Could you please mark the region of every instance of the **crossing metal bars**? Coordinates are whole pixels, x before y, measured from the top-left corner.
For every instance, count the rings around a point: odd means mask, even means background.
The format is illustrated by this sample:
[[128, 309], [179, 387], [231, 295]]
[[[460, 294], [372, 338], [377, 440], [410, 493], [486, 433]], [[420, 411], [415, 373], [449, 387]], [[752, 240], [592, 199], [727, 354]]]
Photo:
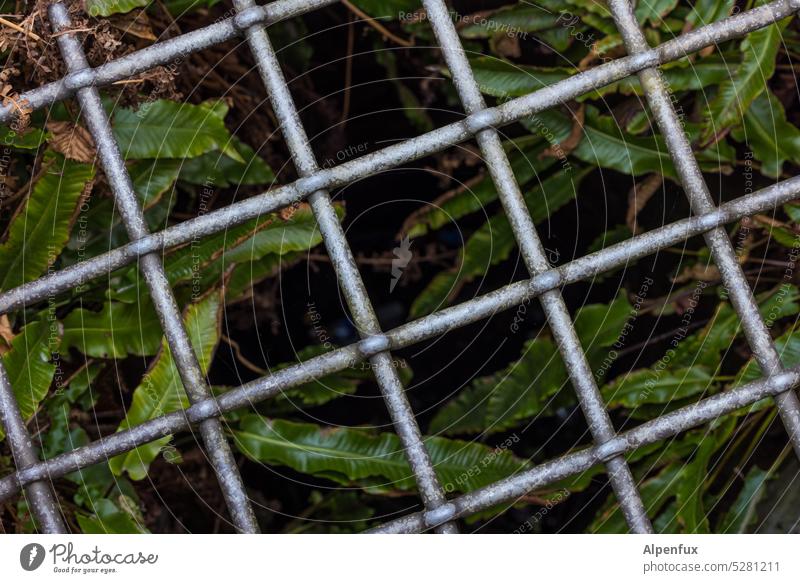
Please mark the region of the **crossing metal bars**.
[[[188, 409], [167, 414], [41, 462], [19, 411], [8, 377], [0, 364], [0, 416], [17, 469], [0, 480], [0, 502], [23, 490], [42, 532], [64, 532], [66, 527], [51, 485], [53, 480], [165, 436], [198, 426], [235, 526], [238, 532], [259, 532], [256, 520], [219, 420], [222, 413], [249, 406], [314, 379], [369, 359], [417, 484], [425, 509], [377, 527], [370, 532], [457, 532], [456, 519], [517, 498], [529, 492], [602, 463], [632, 532], [653, 531], [624, 454], [644, 445], [662, 440], [768, 397], [773, 397], [796, 454], [800, 455], [800, 403], [794, 391], [800, 383], [800, 368], [785, 370], [722, 226], [800, 197], [800, 177], [794, 177], [715, 208], [658, 67], [708, 46], [739, 37], [793, 15], [800, 7], [800, 0], [778, 0], [699, 28], [650, 49], [627, 0], [608, 0], [608, 5], [629, 54], [492, 108], [486, 106], [443, 0], [421, 0], [451, 72], [466, 115], [459, 121], [332, 168], [319, 169], [264, 26], [332, 4], [334, 0], [280, 0], [258, 7], [250, 0], [234, 0], [235, 16], [151, 46], [92, 69], [63, 4], [51, 4], [48, 15], [69, 73], [62, 79], [24, 93], [0, 107], [0, 122], [7, 122], [22, 108], [32, 111], [76, 95], [131, 242], [106, 253], [0, 294], [0, 314], [22, 308], [138, 260], [190, 402]], [[390, 353], [512, 308], [535, 297], [539, 297], [596, 444], [450, 500], [445, 497], [399, 377], [393, 367]], [[148, 232], [97, 89], [238, 36], [243, 36], [252, 52], [299, 175], [298, 180], [152, 234]], [[215, 398], [211, 394], [198, 365], [158, 255], [163, 250], [231, 227], [305, 199], [310, 203], [361, 340], [248, 383]], [[709, 397], [619, 434], [614, 429], [560, 293], [561, 287], [613, 269], [696, 235], [704, 236], [764, 377], [755, 382]], [[385, 332], [381, 330], [327, 191], [438, 152], [471, 138], [477, 141], [510, 222], [530, 277]], [[496, 129], [632, 75], [637, 74], [695, 216], [661, 227], [557, 267], [550, 266], [500, 142]]]

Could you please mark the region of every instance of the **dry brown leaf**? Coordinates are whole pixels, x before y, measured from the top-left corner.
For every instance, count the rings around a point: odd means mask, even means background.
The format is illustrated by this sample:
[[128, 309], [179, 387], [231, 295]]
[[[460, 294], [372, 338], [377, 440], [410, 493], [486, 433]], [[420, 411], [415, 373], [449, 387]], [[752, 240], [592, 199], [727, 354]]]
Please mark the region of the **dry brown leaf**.
[[494, 37], [492, 43], [492, 47], [497, 54], [509, 58], [517, 58], [521, 57], [522, 53], [518, 37], [516, 35], [512, 36], [505, 34]]
[[567, 155], [578, 146], [583, 136], [583, 129], [585, 117], [585, 104], [581, 103], [575, 111], [571, 111], [573, 118], [573, 124], [569, 136], [562, 142], [557, 144], [553, 144], [539, 154], [539, 159], [550, 157], [561, 159]]
[[115, 15], [107, 19], [111, 25], [126, 34], [142, 39], [156, 42], [157, 38], [153, 31], [148, 17], [145, 11], [141, 10], [137, 10], [124, 14]]
[[8, 343], [11, 343], [15, 336], [12, 329], [8, 316], [5, 313], [0, 316], [0, 337]]
[[707, 282], [715, 282], [721, 280], [721, 274], [718, 268], [714, 264], [697, 263], [692, 266], [684, 269], [681, 274], [674, 278], [672, 282], [679, 284], [697, 280]]
[[62, 154], [69, 159], [85, 163], [92, 163], [96, 155], [96, 149], [92, 138], [88, 130], [79, 125], [63, 121], [52, 121], [47, 123], [47, 128], [50, 132], [52, 136], [50, 143], [53, 150]]
[[310, 208], [308, 203], [303, 202], [299, 202], [299, 203], [285, 207], [278, 211], [278, 216], [282, 221], [286, 221], [290, 220], [297, 211], [301, 209], [306, 209]]
[[30, 114], [32, 110], [27, 100], [21, 99], [19, 95], [12, 90], [11, 86], [7, 84], [3, 84], [0, 88], [0, 101], [4, 106], [11, 105], [15, 111], [16, 119], [14, 126], [15, 131], [19, 133], [23, 132], [30, 125]]
[[0, 355], [5, 353], [11, 348], [11, 343], [15, 337], [9, 320], [7, 314], [2, 314], [0, 317], [0, 340]]

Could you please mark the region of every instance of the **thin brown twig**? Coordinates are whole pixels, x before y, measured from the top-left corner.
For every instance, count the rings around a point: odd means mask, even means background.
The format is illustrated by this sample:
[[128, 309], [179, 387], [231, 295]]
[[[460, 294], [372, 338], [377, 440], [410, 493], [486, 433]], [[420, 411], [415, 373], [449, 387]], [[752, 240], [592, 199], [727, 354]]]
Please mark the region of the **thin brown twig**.
[[351, 16], [348, 24], [347, 55], [345, 65], [345, 77], [343, 103], [341, 119], [341, 128], [343, 129], [349, 114], [351, 98], [352, 72], [352, 65], [354, 45], [354, 23]]
[[407, 40], [400, 37], [390, 31], [376, 20], [351, 3], [347, 0], [342, 0], [343, 5], [345, 6], [369, 25], [374, 28], [384, 36], [397, 44], [406, 47], [410, 47], [414, 45], [413, 41]]
[[123, 85], [128, 84], [141, 83], [145, 81], [145, 79], [143, 78], [136, 78], [132, 79], [124, 79], [113, 82], [112, 85]]
[[32, 31], [28, 30], [17, 24], [2, 17], [0, 17], [0, 24], [1, 24], [16, 31], [21, 33], [38, 42], [41, 42], [43, 39], [38, 35]]
[[[367, 265], [380, 266], [391, 265], [396, 259], [392, 257], [366, 257], [360, 256], [355, 258], [358, 265]], [[424, 255], [412, 261], [419, 263], [424, 262], [434, 262], [446, 259], [450, 259], [459, 254], [458, 249], [437, 254], [429, 255]], [[313, 253], [308, 255], [307, 259], [310, 261], [326, 262], [327, 263], [331, 262], [331, 258], [325, 254], [315, 254]]]
[[55, 38], [63, 35], [76, 33], [81, 32], [86, 32], [95, 33], [95, 27], [81, 27], [79, 28], [72, 28], [52, 33], [51, 37]]
[[253, 372], [262, 376], [267, 376], [271, 372], [258, 366], [248, 359], [243, 355], [239, 343], [223, 334], [219, 337], [228, 344], [232, 348], [237, 359], [242, 365]]

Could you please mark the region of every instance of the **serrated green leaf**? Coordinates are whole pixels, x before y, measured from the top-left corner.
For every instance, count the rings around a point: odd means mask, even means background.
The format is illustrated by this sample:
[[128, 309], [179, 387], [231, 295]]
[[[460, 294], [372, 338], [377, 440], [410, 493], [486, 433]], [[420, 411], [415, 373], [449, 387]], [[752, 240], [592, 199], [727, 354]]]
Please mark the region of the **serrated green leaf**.
[[746, 533], [756, 518], [755, 510], [757, 505], [765, 493], [764, 485], [772, 476], [769, 471], [753, 466], [746, 474], [742, 488], [737, 497], [722, 519], [715, 532], [722, 533]]
[[[486, 273], [489, 267], [507, 259], [516, 247], [516, 242], [510, 223], [503, 212], [492, 217], [472, 234], [462, 250], [460, 265], [454, 270], [439, 273], [413, 303], [410, 313], [411, 317], [418, 317], [431, 312], [447, 302], [464, 283], [472, 281]], [[575, 197], [580, 184], [588, 173], [588, 168], [572, 172], [560, 172], [529, 189], [523, 194], [534, 222], [538, 223], [549, 216]]]
[[[714, 56], [692, 62], [684, 60], [672, 62], [660, 68], [661, 75], [670, 91], [674, 92], [703, 90], [711, 86], [717, 85], [725, 79], [729, 79], [738, 62], [734, 60], [736, 56], [722, 58]], [[584, 101], [617, 93], [624, 95], [645, 95], [637, 76], [630, 76], [598, 89], [579, 98], [578, 101]]]
[[0, 124], [0, 142], [5, 146], [18, 149], [29, 150], [34, 150], [39, 148], [46, 141], [48, 134], [40, 129], [34, 127], [28, 128], [19, 132], [13, 130], [7, 126]]
[[[140, 384], [134, 391], [132, 402], [127, 412], [125, 420], [120, 424], [119, 430], [124, 430], [170, 412], [186, 408], [189, 402], [177, 369], [166, 341], [163, 341], [161, 350]], [[220, 293], [215, 291], [196, 303], [189, 306], [184, 317], [184, 321], [203, 374], [207, 371], [219, 340], [219, 330], [222, 304]], [[167, 436], [156, 441], [140, 446], [130, 452], [112, 458], [109, 462], [112, 471], [116, 476], [127, 472], [131, 479], [140, 480], [146, 477], [150, 464], [171, 438]]]
[[144, 209], [148, 209], [157, 203], [164, 194], [169, 191], [177, 179], [182, 165], [179, 160], [163, 159], [161, 160], [143, 160], [134, 162], [129, 168], [129, 172], [137, 198]]
[[151, 0], [85, 0], [85, 8], [87, 13], [93, 17], [107, 17], [114, 14], [126, 13], [136, 8], [143, 8], [149, 4]]
[[[639, 485], [638, 489], [648, 515], [655, 516], [674, 495], [675, 485], [680, 478], [682, 467], [678, 464], [674, 464], [663, 469], [654, 477], [646, 480]], [[588, 529], [588, 532], [608, 534], [620, 534], [629, 532], [629, 528], [622, 512], [616, 499], [612, 496], [609, 502], [604, 509], [600, 511]]]
[[501, 8], [488, 15], [482, 17], [475, 22], [466, 21], [466, 25], [459, 28], [459, 33], [462, 38], [472, 39], [487, 38], [500, 34], [513, 34], [543, 31], [557, 26], [561, 17], [559, 14], [536, 5], [527, 3], [521, 3]]
[[[361, 362], [353, 365], [339, 372], [328, 375], [322, 378], [283, 391], [269, 406], [280, 405], [281, 402], [309, 406], [319, 406], [343, 396], [355, 393], [359, 385], [366, 380], [372, 380], [374, 376], [374, 371], [370, 362]], [[326, 345], [313, 345], [299, 351], [297, 358], [300, 363], [329, 351]], [[404, 360], [395, 360], [393, 364], [403, 385], [407, 386], [413, 376], [412, 371]], [[297, 364], [291, 362], [276, 366], [277, 371]]]
[[490, 382], [494, 387], [489, 397], [484, 425], [485, 429], [490, 432], [497, 431], [516, 425], [520, 419], [528, 419], [533, 417], [544, 409], [550, 398], [566, 384], [566, 371], [555, 344], [550, 339], [535, 339], [529, 343], [519, 359], [503, 372], [481, 380], [481, 382]]
[[[728, 303], [723, 303], [718, 306], [714, 315], [705, 327], [674, 345], [674, 352], [669, 360], [670, 367], [681, 368], [702, 365], [713, 371], [720, 363], [720, 352], [727, 350], [741, 331], [739, 317]], [[800, 293], [795, 285], [783, 285], [778, 290], [760, 294], [757, 298], [760, 313], [770, 326], [781, 318], [798, 313], [800, 309]]]
[[[3, 365], [14, 393], [22, 418], [26, 421], [32, 418], [38, 409], [40, 403], [45, 398], [52, 383], [57, 366], [51, 362], [52, 352], [58, 350], [61, 337], [60, 330], [55, 322], [51, 325], [44, 321], [36, 321], [26, 325], [12, 341], [10, 350], [2, 356]], [[0, 440], [6, 435], [0, 425]]]
[[777, 54], [780, 46], [783, 31], [788, 23], [788, 19], [751, 32], [741, 43], [739, 48], [744, 58], [731, 77], [721, 83], [715, 96], [708, 107], [702, 137], [703, 141], [707, 141], [715, 135], [719, 135], [728, 128], [738, 124], [753, 102], [767, 87], [767, 83], [774, 73]]
[[[492, 433], [513, 427], [540, 414], [552, 399], [569, 380], [561, 357], [553, 341], [545, 337], [538, 337], [527, 342], [523, 348], [520, 357], [503, 370], [494, 374], [477, 378], [456, 397], [439, 410], [431, 422], [430, 432], [439, 434]], [[631, 306], [621, 294], [615, 301], [608, 305], [598, 304], [587, 305], [578, 310], [575, 319], [578, 338], [587, 353], [591, 366], [597, 354], [616, 341], [625, 322], [631, 315]]]
[[482, 93], [504, 99], [525, 95], [553, 84], [567, 78], [575, 73], [575, 69], [568, 67], [550, 67], [518, 65], [498, 58], [484, 56], [471, 59], [470, 64], [477, 82]]
[[[317, 245], [322, 239], [313, 213], [309, 206], [299, 206], [289, 219], [284, 220], [280, 219], [272, 221], [266, 228], [256, 231], [253, 236], [233, 247], [219, 258], [227, 264], [234, 263], [242, 263], [259, 259], [269, 254], [282, 255], [297, 251], [304, 251]], [[336, 214], [340, 220], [344, 215], [344, 208], [340, 205], [336, 205]]]
[[693, 4], [691, 11], [685, 20], [690, 23], [695, 27], [702, 26], [715, 22], [730, 15], [731, 10], [735, 4], [735, 0], [696, 0]]
[[542, 337], [528, 341], [521, 351], [520, 356], [506, 368], [494, 374], [477, 378], [454, 399], [447, 403], [431, 421], [430, 433], [450, 435], [486, 432], [487, 434], [505, 430], [518, 425], [521, 420], [533, 418], [544, 410], [549, 401], [567, 382], [567, 374], [560, 356], [552, 340]]
[[709, 532], [708, 518], [703, 500], [705, 492], [705, 482], [708, 477], [708, 465], [712, 456], [721, 444], [713, 433], [709, 433], [700, 443], [691, 461], [681, 469], [681, 474], [675, 490], [677, 518], [684, 533], [701, 534]]
[[[241, 420], [239, 428], [232, 431], [236, 445], [244, 454], [256, 461], [278, 465], [286, 465], [297, 471], [329, 479], [342, 484], [365, 484], [404, 490], [413, 488], [415, 483], [399, 439], [394, 433], [371, 434], [364, 430], [344, 428], [326, 428], [313, 424], [266, 418], [256, 415], [248, 415]], [[424, 440], [438, 477], [446, 491], [470, 491], [513, 474], [529, 465], [525, 461], [515, 457], [507, 450], [498, 450], [479, 444], [434, 437]]]
[[[314, 215], [308, 206], [304, 205], [297, 208], [290, 217], [283, 219], [280, 213], [273, 213], [221, 231], [192, 244], [183, 246], [169, 253], [164, 259], [164, 268], [167, 280], [172, 287], [191, 281], [196, 293], [219, 284], [221, 276], [235, 266], [240, 269], [233, 286], [226, 286], [227, 299], [232, 302], [248, 287], [271, 272], [265, 261], [272, 256], [276, 266], [280, 264], [280, 258], [293, 253], [307, 250], [321, 243], [321, 236]], [[122, 277], [122, 282], [112, 290], [112, 297], [123, 302], [134, 302], [140, 295], [144, 282], [136, 266], [130, 266]], [[336, 205], [337, 214], [342, 217], [345, 209], [340, 205]]]
[[668, 14], [674, 10], [679, 0], [642, 0], [636, 3], [635, 16], [640, 24], [644, 24], [648, 22], [655, 26], [660, 25], [662, 21]]
[[566, 3], [580, 10], [576, 11], [583, 15], [584, 13], [593, 14], [607, 18], [610, 18], [610, 12], [605, 0], [566, 0]]
[[180, 180], [200, 186], [225, 188], [234, 185], [262, 185], [267, 186], [275, 180], [275, 176], [271, 168], [248, 146], [235, 137], [231, 137], [232, 146], [240, 155], [242, 160], [236, 160], [227, 155], [217, 151], [208, 152], [200, 156], [183, 161], [180, 167]]
[[788, 203], [783, 205], [783, 209], [792, 222], [796, 224], [800, 224], [800, 205], [793, 203]]
[[[478, 57], [470, 61], [482, 93], [503, 99], [522, 96], [577, 74], [579, 70], [568, 67], [547, 67], [515, 64], [498, 58]], [[667, 64], [661, 69], [662, 76], [672, 92], [700, 90], [728, 79], [737, 65], [729, 58], [709, 57], [696, 62], [678, 61]], [[615, 93], [626, 95], [643, 95], [643, 90], [636, 76], [630, 76], [582, 95], [577, 100], [597, 99]]]
[[626, 407], [632, 409], [648, 404], [666, 404], [695, 395], [707, 390], [713, 384], [713, 377], [707, 369], [701, 366], [695, 366], [687, 369], [668, 370], [644, 369], [625, 374], [603, 388], [602, 393], [608, 407]]
[[[775, 347], [778, 352], [783, 366], [787, 368], [792, 368], [800, 365], [800, 329], [796, 326], [779, 337], [775, 341]], [[754, 358], [751, 358], [741, 370], [737, 376], [734, 386], [739, 386], [757, 380], [762, 377], [762, 372], [758, 364]]]
[[91, 166], [53, 156], [46, 158], [44, 175], [36, 182], [27, 200], [19, 213], [15, 215], [9, 227], [6, 241], [0, 245], [0, 290], [7, 290], [38, 278], [56, 259], [68, 241], [72, 218], [88, 183], [93, 179], [94, 171]]
[[94, 514], [88, 515], [80, 512], [76, 514], [76, 518], [83, 534], [142, 534], [149, 533], [143, 522], [143, 518], [136, 507], [135, 502], [125, 497], [120, 497], [120, 501], [117, 505], [111, 500], [104, 498], [92, 501], [92, 508], [96, 510]]
[[159, 320], [151, 301], [143, 295], [141, 303], [106, 302], [98, 312], [80, 308], [69, 313], [63, 320], [64, 335], [63, 344], [65, 349], [75, 348], [87, 356], [98, 358], [124, 358], [131, 355], [148, 356], [155, 354], [161, 345], [162, 334]]
[[[731, 133], [735, 139], [746, 144], [751, 148], [756, 159], [761, 162], [761, 173], [771, 178], [780, 178], [784, 162], [789, 161], [795, 164], [800, 164], [800, 130], [787, 121], [783, 106], [769, 90], [757, 97], [747, 109], [744, 118], [742, 127], [736, 129]], [[792, 246], [791, 241], [788, 246]]]
[[[655, 172], [677, 180], [677, 174], [665, 143], [660, 136], [649, 136], [641, 137], [627, 135], [612, 117], [601, 115], [597, 109], [587, 105], [583, 139], [571, 154], [589, 165], [612, 169], [629, 175], [638, 176]], [[725, 161], [720, 159], [721, 151], [711, 148], [695, 153], [702, 169], [718, 170], [721, 163]]]
[[416, 318], [432, 312], [446, 304], [457, 292], [464, 283], [471, 281], [487, 273], [490, 267], [506, 259], [515, 248], [516, 242], [510, 225], [505, 215], [501, 213], [492, 217], [470, 236], [461, 252], [460, 265], [454, 270], [439, 273], [415, 300], [411, 307], [410, 316]]
[[593, 360], [592, 356], [597, 350], [610, 346], [617, 340], [624, 324], [632, 316], [631, 305], [622, 291], [610, 304], [591, 304], [583, 306], [578, 310], [574, 319], [575, 330], [587, 355], [589, 362]]
[[[128, 236], [112, 198], [94, 197], [81, 206], [76, 222], [80, 227], [73, 230], [71, 238], [61, 259], [64, 266], [72, 265], [87, 258], [92, 257], [129, 242]], [[180, 166], [180, 160], [162, 159], [164, 160], [142, 160], [132, 163], [128, 168], [136, 196], [144, 209], [144, 216], [150, 231], [157, 231], [165, 228], [165, 221], [175, 199], [172, 189], [177, 178]]]
[[445, 435], [477, 434], [484, 430], [488, 402], [495, 385], [490, 376], [477, 378], [467, 387], [461, 390], [455, 397], [450, 399], [437, 413], [432, 420], [428, 430], [429, 434]]
[[136, 159], [193, 158], [215, 150], [219, 150], [230, 156], [241, 160], [233, 146], [230, 135], [220, 114], [220, 109], [213, 105], [195, 105], [164, 100], [158, 100], [141, 105], [138, 109], [118, 108], [114, 111], [113, 124], [114, 133], [124, 157]]

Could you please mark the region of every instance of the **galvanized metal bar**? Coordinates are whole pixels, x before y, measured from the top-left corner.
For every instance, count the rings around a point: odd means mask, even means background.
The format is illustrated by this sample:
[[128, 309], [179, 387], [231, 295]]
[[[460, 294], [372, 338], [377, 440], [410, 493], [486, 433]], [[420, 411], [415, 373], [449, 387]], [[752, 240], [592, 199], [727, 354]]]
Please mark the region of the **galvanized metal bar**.
[[[369, 361], [419, 489], [425, 507], [432, 512], [447, 502], [423, 440], [389, 350], [382, 350], [371, 355]], [[320, 188], [312, 193], [308, 198], [337, 277], [360, 337], [388, 348], [388, 341], [383, 334], [328, 191]], [[296, 168], [301, 177], [311, 177], [320, 170], [268, 35], [260, 24], [247, 28], [245, 35], [255, 60]], [[253, 6], [253, 0], [233, 0], [235, 9], [241, 14]], [[456, 524], [443, 524], [437, 529], [444, 533], [457, 533]]]
[[[513, 308], [545, 292], [621, 267], [664, 248], [722, 225], [769, 209], [800, 197], [800, 177], [795, 177], [725, 204], [710, 214], [698, 217], [690, 217], [609, 247], [533, 276], [530, 280], [520, 281], [398, 327], [386, 333], [391, 349], [401, 349], [492, 316], [501, 311]], [[234, 409], [246, 407], [272, 397], [284, 390], [342, 370], [369, 357], [369, 346], [362, 343], [342, 348], [287, 368], [263, 379], [258, 379], [222, 395], [217, 400], [211, 399], [192, 405], [187, 411], [168, 414], [35, 466], [18, 475], [37, 476], [21, 483], [43, 476], [60, 477], [76, 469], [106, 460], [108, 457], [134, 449], [138, 445], [186, 429], [189, 425]], [[0, 502], [17, 491], [19, 483], [12, 474], [5, 482], [0, 479]]]
[[316, 173], [311, 176], [181, 223], [60, 271], [0, 294], [0, 314], [46, 298], [51, 293], [60, 293], [135, 261], [142, 255], [186, 243], [197, 237], [210, 235], [291, 204], [308, 196], [318, 189], [330, 189], [348, 184], [384, 170], [396, 167], [436, 153], [470, 138], [478, 131], [491, 127], [501, 127], [568, 101], [602, 86], [619, 80], [644, 68], [677, 59], [714, 43], [723, 41], [773, 23], [794, 13], [786, 0], [778, 1], [697, 29], [647, 52], [615, 60], [498, 106], [484, 110], [481, 115], [452, 123], [412, 139]]
[[[26, 109], [33, 111], [51, 105], [72, 95], [80, 88], [91, 86], [102, 87], [146, 71], [154, 67], [184, 58], [186, 55], [234, 38], [245, 28], [255, 23], [272, 24], [333, 3], [337, 0], [278, 0], [244, 15], [223, 20], [203, 28], [155, 44], [75, 76], [68, 76], [63, 80], [49, 83], [33, 90], [21, 93], [16, 100], [17, 105], [25, 104]], [[712, 44], [727, 41], [763, 27], [791, 15], [798, 10], [797, 0], [778, 0], [699, 28], [675, 38], [634, 58], [621, 58], [570, 78], [590, 83], [582, 94], [613, 82], [634, 73], [642, 68], [676, 60]], [[0, 103], [0, 123], [8, 122], [19, 109], [12, 102]], [[520, 101], [518, 106], [525, 107], [524, 101]]]
[[326, 353], [243, 385], [214, 399], [209, 399], [192, 405], [187, 409], [166, 414], [126, 430], [120, 431], [69, 452], [36, 464], [0, 479], [0, 500], [5, 500], [19, 490], [20, 486], [36, 480], [61, 477], [78, 469], [105, 462], [111, 457], [133, 450], [138, 446], [187, 429], [192, 425], [217, 417], [224, 413], [252, 405], [278, 395], [289, 388], [313, 381], [346, 368], [365, 359], [371, 354], [359, 345], [353, 345]]
[[[701, 217], [690, 217], [548, 270], [527, 280], [514, 283], [497, 290], [398, 327], [386, 333], [392, 350], [405, 348], [447, 332], [482, 320], [504, 310], [511, 309], [547, 291], [621, 267], [659, 250], [728, 222], [763, 211], [800, 196], [800, 177], [796, 177], [721, 206], [717, 211]], [[305, 361], [241, 386], [222, 395], [193, 405], [184, 412], [170, 413], [52, 459], [0, 480], [0, 502], [19, 490], [19, 484], [49, 476], [55, 478], [130, 450], [141, 444], [188, 428], [192, 424], [237, 409], [247, 407], [277, 395], [282, 391], [342, 370], [369, 357], [375, 347], [363, 341]]]
[[[93, 138], [123, 224], [131, 240], [135, 241], [149, 235], [145, 219], [97, 89], [92, 86], [76, 91], [83, 117]], [[150, 253], [140, 257], [140, 268], [143, 274], [178, 372], [190, 402], [195, 403], [211, 398], [211, 392], [206, 382], [182, 319], [181, 313], [171, 289], [158, 253]], [[218, 419], [209, 419], [200, 424], [199, 429], [228, 506], [234, 527], [241, 532], [258, 533], [258, 526], [234, 457]], [[49, 16], [61, 54], [70, 73], [78, 74], [89, 66], [81, 45], [74, 33], [70, 33], [70, 19], [65, 5], [58, 3], [49, 6]]]
[[[4, 366], [0, 361], [0, 422], [4, 430], [17, 470], [23, 470], [35, 466], [40, 462], [15, 397], [14, 392]], [[28, 483], [25, 487], [25, 495], [37, 528], [46, 533], [67, 533], [68, 531], [62, 518], [59, 506], [48, 480], [52, 479], [49, 475], [45, 475], [42, 479]]]
[[[729, 391], [721, 393], [684, 407], [618, 435], [602, 445], [566, 455], [452, 500], [444, 507], [446, 511], [420, 512], [386, 523], [372, 532], [417, 532], [434, 527], [443, 521], [465, 516], [499, 504], [511, 502], [530, 491], [582, 472], [612, 456], [619, 455], [673, 436], [769, 397], [797, 387], [800, 383], [800, 366], [779, 375], [758, 380]], [[370, 354], [363, 340], [359, 345], [338, 349], [247, 384], [221, 396], [217, 402], [211, 400], [193, 405], [184, 412], [174, 412], [94, 442], [71, 452], [63, 454], [0, 479], [0, 501], [5, 500], [28, 484], [37, 481], [56, 478], [130, 450], [143, 443], [186, 429], [192, 424], [276, 395], [288, 387], [301, 384], [348, 366]]]
[[[654, 68], [648, 68], [639, 72], [639, 79], [646, 97], [671, 156], [693, 212], [698, 215], [713, 212], [715, 206], [682, 124], [675, 109], [668, 89], [660, 72]], [[742, 270], [726, 231], [721, 228], [716, 228], [703, 235], [729, 294], [732, 306], [740, 318], [744, 332], [762, 372], [768, 376], [780, 374], [784, 369], [768, 329], [760, 314], [751, 289]], [[608, 5], [629, 54], [634, 55], [647, 51], [649, 47], [634, 14], [632, 4], [627, 0], [609, 0]], [[780, 415], [796, 454], [800, 458], [800, 400], [794, 392], [788, 391], [775, 397]]]
[[218, 21], [208, 26], [180, 35], [133, 52], [94, 68], [86, 68], [79, 73], [71, 73], [62, 80], [48, 83], [32, 90], [24, 92], [16, 98], [16, 105], [9, 100], [0, 104], [0, 123], [8, 122], [18, 111], [18, 107], [23, 105], [30, 111], [34, 111], [72, 96], [81, 88], [107, 86], [164, 64], [181, 61], [191, 54], [240, 36], [243, 29], [256, 23], [271, 25], [335, 3], [339, 0], [277, 0], [264, 6], [256, 6], [244, 13]]
[[[767, 397], [772, 397], [797, 387], [800, 382], [800, 366], [775, 376], [753, 382], [728, 392], [718, 394], [672, 412], [623, 433], [602, 445], [572, 453], [453, 499], [450, 503], [453, 508], [450, 518], [466, 516], [502, 504], [511, 504], [525, 494], [571, 476], [579, 474], [600, 463], [610, 455], [631, 452], [638, 448], [676, 435], [681, 432], [714, 420]], [[386, 523], [369, 531], [373, 533], [410, 533], [421, 532], [435, 525], [440, 516], [418, 512]]]
[[[615, 436], [615, 431], [596, 383], [592, 371], [574, 328], [568, 310], [559, 290], [552, 290], [542, 294], [539, 298], [595, 442], [601, 445]], [[510, 223], [527, 269], [532, 276], [550, 269], [550, 265], [496, 129], [488, 128], [476, 132], [476, 139]], [[423, 0], [428, 19], [441, 46], [444, 57], [467, 115], [477, 119], [486, 109], [486, 105], [453, 23], [443, 0]], [[638, 533], [651, 533], [652, 528], [631, 471], [622, 455], [610, 458], [605, 462], [611, 484], [631, 530]]]

